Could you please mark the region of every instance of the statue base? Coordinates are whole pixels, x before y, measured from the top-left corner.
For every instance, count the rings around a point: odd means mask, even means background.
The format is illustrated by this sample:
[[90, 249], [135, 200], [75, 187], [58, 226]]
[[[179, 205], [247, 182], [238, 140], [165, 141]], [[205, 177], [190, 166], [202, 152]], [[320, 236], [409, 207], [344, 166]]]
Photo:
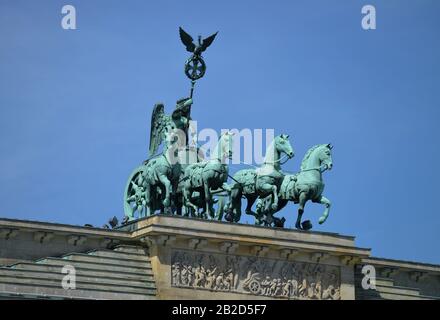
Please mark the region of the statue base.
[[299, 231], [287, 229], [278, 229], [239, 224], [192, 219], [174, 216], [158, 215], [133, 222], [121, 229], [133, 232], [133, 237], [149, 247], [151, 263], [155, 276], [158, 299], [254, 299], [258, 298], [289, 299], [355, 299], [355, 280], [354, 265], [370, 255], [370, 250], [356, 247], [354, 243], [354, 237], [340, 235], [332, 233]]

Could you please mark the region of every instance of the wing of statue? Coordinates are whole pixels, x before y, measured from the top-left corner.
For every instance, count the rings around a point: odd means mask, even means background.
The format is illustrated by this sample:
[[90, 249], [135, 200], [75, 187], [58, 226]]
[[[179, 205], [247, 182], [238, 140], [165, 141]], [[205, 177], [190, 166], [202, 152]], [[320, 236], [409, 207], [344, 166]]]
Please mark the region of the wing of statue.
[[204, 39], [203, 40], [201, 48], [201, 52], [205, 51], [212, 43], [214, 40], [218, 32], [216, 32], [216, 33]]
[[164, 123], [165, 119], [164, 114], [164, 105], [158, 102], [154, 107], [152, 114], [151, 123], [150, 135], [149, 152], [150, 157], [155, 154], [157, 150], [163, 139], [163, 130], [166, 124]]
[[179, 32], [182, 43], [186, 46], [186, 50], [189, 52], [193, 53], [196, 47], [193, 41], [193, 38], [180, 27], [179, 28]]

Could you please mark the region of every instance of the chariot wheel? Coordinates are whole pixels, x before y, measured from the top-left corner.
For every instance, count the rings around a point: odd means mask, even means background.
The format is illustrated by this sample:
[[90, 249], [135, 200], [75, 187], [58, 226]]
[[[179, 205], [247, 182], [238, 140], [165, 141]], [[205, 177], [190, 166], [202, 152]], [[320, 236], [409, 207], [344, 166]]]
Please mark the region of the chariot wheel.
[[250, 292], [255, 295], [260, 293], [260, 283], [256, 280], [251, 280], [251, 281], [248, 286]]
[[145, 165], [142, 165], [133, 170], [127, 182], [124, 193], [124, 213], [129, 222], [130, 221], [134, 220], [136, 215], [140, 218], [146, 215], [145, 185], [143, 178], [143, 174], [145, 170]]

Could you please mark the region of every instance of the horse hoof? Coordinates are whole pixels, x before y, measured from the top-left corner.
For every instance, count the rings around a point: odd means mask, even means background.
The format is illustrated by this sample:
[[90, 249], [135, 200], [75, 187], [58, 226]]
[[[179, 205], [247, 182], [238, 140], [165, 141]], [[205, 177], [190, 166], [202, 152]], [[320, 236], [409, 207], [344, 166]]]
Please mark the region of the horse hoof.
[[326, 218], [322, 217], [320, 217], [319, 220], [319, 224], [323, 224], [326, 220]]
[[277, 210], [278, 206], [277, 204], [272, 204], [271, 208], [273, 209], [271, 210]]
[[284, 228], [284, 225], [286, 220], [283, 216], [280, 220], [279, 224], [280, 228]]
[[275, 220], [274, 225], [277, 228], [284, 228], [285, 219], [283, 216], [283, 218]]
[[308, 230], [312, 229], [312, 222], [311, 224], [310, 220], [307, 220], [301, 223], [302, 229], [307, 231]]

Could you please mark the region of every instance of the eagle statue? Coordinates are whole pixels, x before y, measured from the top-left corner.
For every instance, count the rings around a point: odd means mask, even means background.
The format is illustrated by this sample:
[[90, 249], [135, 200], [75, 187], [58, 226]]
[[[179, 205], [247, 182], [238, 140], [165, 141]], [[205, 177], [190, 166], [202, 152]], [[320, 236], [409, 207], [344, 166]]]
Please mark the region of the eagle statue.
[[186, 32], [180, 27], [179, 28], [179, 32], [182, 43], [185, 45], [187, 51], [191, 53], [195, 56], [200, 57], [202, 52], [203, 52], [211, 45], [215, 38], [218, 32], [217, 32], [210, 36], [202, 40], [201, 36], [198, 37], [198, 42], [199, 43], [195, 44], [193, 38]]

